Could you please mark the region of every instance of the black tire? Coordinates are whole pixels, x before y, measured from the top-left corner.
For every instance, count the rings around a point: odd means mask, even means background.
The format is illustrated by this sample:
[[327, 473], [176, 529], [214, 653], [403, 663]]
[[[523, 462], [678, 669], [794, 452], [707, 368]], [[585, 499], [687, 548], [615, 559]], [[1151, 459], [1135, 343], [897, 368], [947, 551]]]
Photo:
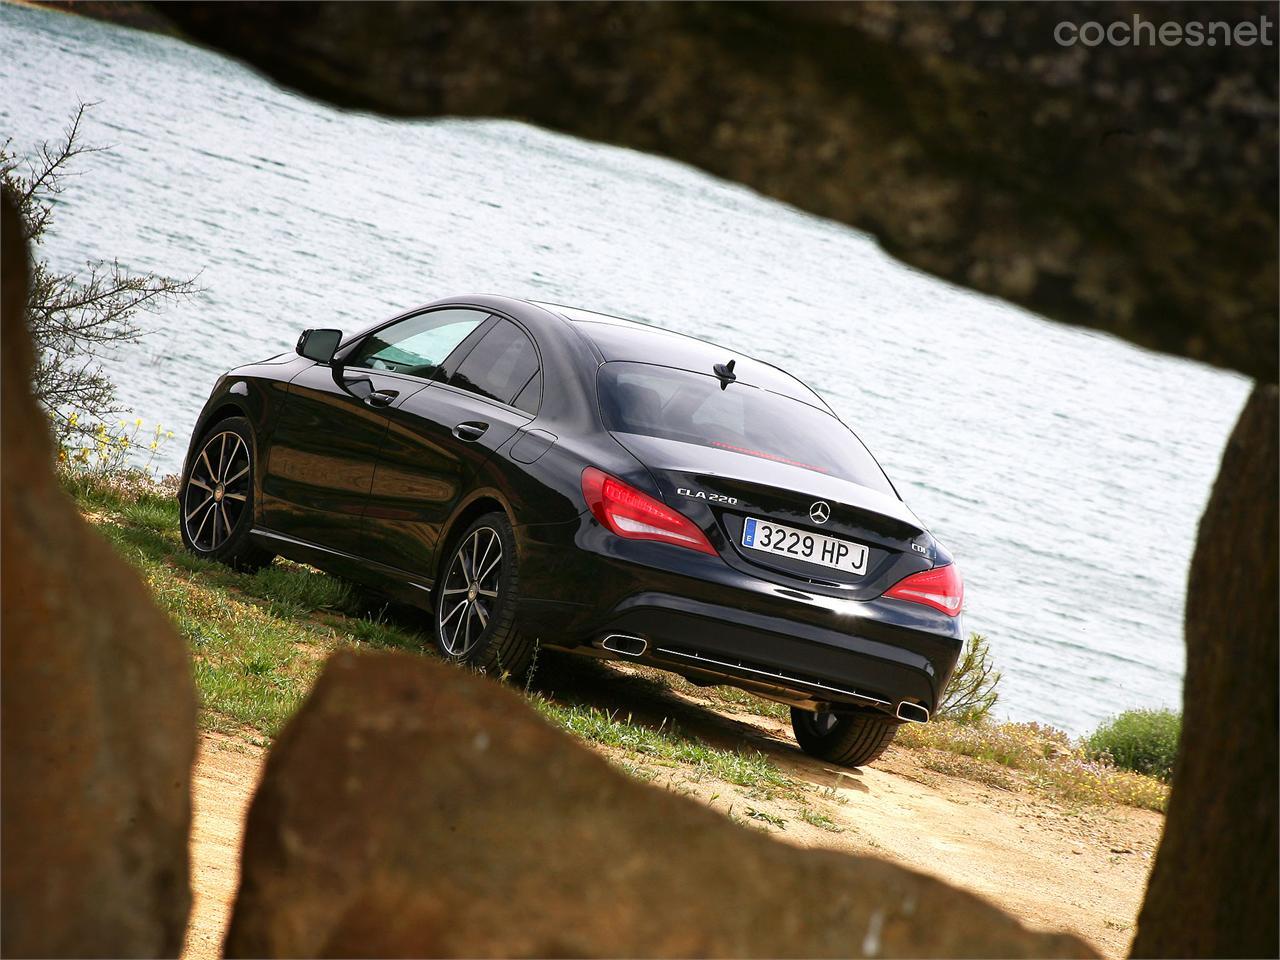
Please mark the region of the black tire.
[[892, 720], [867, 713], [821, 714], [793, 707], [791, 711], [792, 726], [797, 742], [805, 753], [826, 761], [848, 767], [858, 767], [871, 763], [883, 754], [893, 739], [899, 724]]
[[[435, 605], [434, 638], [443, 657], [506, 680], [524, 681], [535, 652], [535, 640], [522, 633], [515, 619], [519, 582], [515, 536], [506, 514], [496, 511], [476, 519], [459, 536], [452, 538], [441, 569]], [[501, 550], [495, 560], [495, 548]]]
[[233, 417], [222, 420], [208, 429], [197, 444], [179, 498], [179, 524], [182, 541], [189, 551], [205, 559], [211, 559], [251, 573], [271, 562], [274, 555], [250, 541], [249, 532], [253, 525], [256, 452], [251, 426], [245, 417]]

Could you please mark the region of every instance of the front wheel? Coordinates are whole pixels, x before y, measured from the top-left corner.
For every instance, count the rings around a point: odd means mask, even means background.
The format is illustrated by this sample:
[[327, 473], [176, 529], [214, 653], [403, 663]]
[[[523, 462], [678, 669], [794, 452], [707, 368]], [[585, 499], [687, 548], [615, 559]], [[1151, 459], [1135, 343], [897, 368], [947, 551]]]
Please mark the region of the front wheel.
[[197, 446], [180, 497], [180, 527], [183, 543], [192, 553], [248, 571], [255, 570], [271, 562], [272, 554], [253, 544], [248, 534], [252, 526], [254, 499], [254, 445], [252, 432], [247, 418], [233, 417], [221, 421], [207, 431]]
[[871, 714], [851, 713], [847, 714], [819, 713], [792, 707], [791, 718], [794, 734], [802, 750], [809, 755], [844, 766], [857, 767], [871, 763], [882, 755], [894, 738], [898, 724], [888, 719]]
[[514, 619], [519, 583], [514, 532], [505, 514], [494, 512], [478, 518], [452, 543], [437, 592], [436, 607], [436, 643], [446, 658], [504, 678], [523, 680], [533, 658], [534, 642], [520, 631]]

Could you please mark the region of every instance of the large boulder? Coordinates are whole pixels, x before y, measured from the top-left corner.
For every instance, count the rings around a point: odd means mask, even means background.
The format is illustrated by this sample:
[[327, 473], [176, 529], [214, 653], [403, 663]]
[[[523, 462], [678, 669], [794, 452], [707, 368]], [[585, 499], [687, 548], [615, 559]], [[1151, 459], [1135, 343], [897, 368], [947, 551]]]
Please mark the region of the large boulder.
[[1073, 935], [1032, 932], [984, 900], [881, 860], [793, 847], [738, 825], [690, 800], [631, 779], [542, 719], [516, 695], [485, 679], [405, 653], [336, 653], [307, 701], [275, 743], [249, 814], [242, 861], [242, 879], [226, 944], [227, 956], [1090, 956], [1089, 948]]
[[83, 520], [56, 481], [46, 423], [28, 390], [33, 354], [23, 318], [28, 269], [21, 225], [7, 193], [3, 199], [3, 355], [0, 447], [0, 566], [3, 570], [0, 661], [0, 833], [0, 873], [4, 914], [0, 932], [0, 951], [6, 956], [172, 956], [180, 951], [190, 901], [187, 843], [190, 820], [190, 785], [195, 746], [195, 697], [185, 647], [134, 571]]
[[1274, 687], [1280, 672], [1277, 528], [1280, 524], [1280, 459], [1277, 455], [1280, 415], [1276, 386], [1255, 389], [1227, 445], [1220, 473], [1201, 523], [1189, 581], [1186, 623], [1188, 660], [1180, 752], [1175, 768], [1164, 839], [1158, 852], [1134, 944], [1134, 956], [1275, 957], [1280, 939], [1280, 865], [1276, 807], [1279, 794], [1280, 717]]

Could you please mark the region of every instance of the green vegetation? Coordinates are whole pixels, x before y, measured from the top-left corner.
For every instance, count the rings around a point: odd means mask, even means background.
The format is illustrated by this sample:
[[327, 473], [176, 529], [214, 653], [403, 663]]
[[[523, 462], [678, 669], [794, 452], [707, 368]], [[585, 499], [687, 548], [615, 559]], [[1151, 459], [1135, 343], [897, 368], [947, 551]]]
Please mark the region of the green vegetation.
[[935, 752], [924, 755], [925, 767], [1006, 789], [1013, 789], [1022, 781], [985, 766], [957, 763], [955, 757], [941, 757], [943, 753], [983, 761], [1020, 772], [1026, 781], [1069, 803], [1119, 804], [1164, 811], [1169, 789], [1159, 780], [1116, 767], [1105, 758], [1091, 758], [1083, 744], [1074, 744], [1064, 732], [1038, 723], [984, 722], [966, 725], [944, 720], [927, 724], [903, 726], [896, 741], [903, 746]]
[[833, 819], [809, 807], [802, 807], [798, 812], [799, 818], [805, 822], [831, 833], [843, 833], [843, 828], [839, 827]]
[[941, 703], [936, 713], [936, 718], [963, 724], [974, 724], [987, 720], [999, 699], [998, 687], [1002, 674], [996, 670], [986, 636], [972, 632], [960, 660], [944, 692]]
[[782, 818], [768, 812], [755, 809], [747, 806], [745, 815], [749, 818], [769, 825], [781, 830], [785, 830], [786, 826], [786, 821]]
[[1171, 779], [1181, 733], [1181, 713], [1168, 709], [1144, 709], [1126, 711], [1102, 724], [1086, 741], [1086, 750], [1092, 760], [1108, 760], [1116, 766], [1142, 774], [1155, 777], [1167, 782]]
[[794, 782], [780, 772], [774, 764], [758, 751], [726, 750], [714, 748], [682, 734], [674, 724], [661, 723], [657, 728], [635, 722], [631, 716], [620, 718], [616, 712], [579, 704], [564, 704], [536, 694], [531, 697], [533, 705], [546, 717], [584, 740], [619, 751], [629, 758], [690, 767], [695, 780], [708, 776], [757, 791], [765, 796], [795, 787]]

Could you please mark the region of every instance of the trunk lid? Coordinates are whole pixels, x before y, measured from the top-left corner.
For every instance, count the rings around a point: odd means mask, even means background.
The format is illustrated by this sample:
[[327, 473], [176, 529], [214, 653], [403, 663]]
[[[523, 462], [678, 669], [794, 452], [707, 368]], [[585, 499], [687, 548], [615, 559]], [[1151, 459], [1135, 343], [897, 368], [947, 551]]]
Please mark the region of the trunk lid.
[[[698, 523], [709, 535], [715, 528], [720, 534], [722, 557], [733, 566], [772, 581], [808, 590], [857, 599], [873, 598], [905, 576], [933, 566], [934, 542], [914, 513], [898, 498], [830, 474], [716, 447], [637, 434], [615, 433], [615, 437], [650, 470], [666, 502]], [[866, 566], [861, 574], [742, 545], [744, 526], [752, 518], [866, 547]], [[820, 523], [814, 518], [823, 514], [819, 502], [827, 504], [828, 519]]]

